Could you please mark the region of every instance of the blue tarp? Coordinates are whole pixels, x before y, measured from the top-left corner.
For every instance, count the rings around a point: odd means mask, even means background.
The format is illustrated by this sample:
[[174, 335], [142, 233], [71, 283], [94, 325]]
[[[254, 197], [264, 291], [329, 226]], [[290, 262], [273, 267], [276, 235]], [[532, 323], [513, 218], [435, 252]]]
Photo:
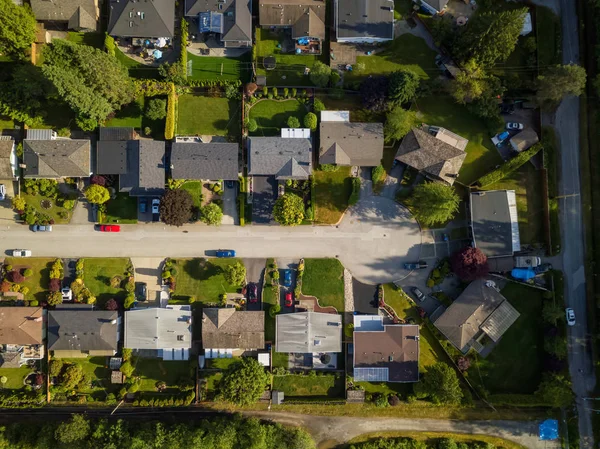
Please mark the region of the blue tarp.
[[554, 419], [547, 419], [540, 424], [539, 429], [539, 436], [540, 440], [557, 440], [559, 435], [558, 428], [558, 421]]
[[159, 59], [162, 58], [162, 54], [163, 55], [161, 51], [159, 50], [154, 50], [153, 55], [153, 56], [155, 59]]
[[307, 38], [302, 38], [298, 39], [298, 44], [301, 45], [308, 45], [309, 41], [309, 39]]
[[526, 268], [516, 268], [511, 271], [512, 278], [513, 276], [515, 279], [524, 280], [528, 280], [533, 278], [537, 275], [535, 273], [532, 269]]

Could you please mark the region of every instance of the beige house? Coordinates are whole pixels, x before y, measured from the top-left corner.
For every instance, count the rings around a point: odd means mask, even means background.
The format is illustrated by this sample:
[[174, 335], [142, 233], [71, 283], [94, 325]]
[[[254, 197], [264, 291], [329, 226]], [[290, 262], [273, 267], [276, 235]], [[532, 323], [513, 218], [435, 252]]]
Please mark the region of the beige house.
[[242, 355], [246, 351], [263, 349], [265, 344], [264, 335], [264, 311], [238, 311], [234, 308], [204, 308], [203, 312], [202, 325], [202, 345], [205, 351], [205, 358], [223, 358]]

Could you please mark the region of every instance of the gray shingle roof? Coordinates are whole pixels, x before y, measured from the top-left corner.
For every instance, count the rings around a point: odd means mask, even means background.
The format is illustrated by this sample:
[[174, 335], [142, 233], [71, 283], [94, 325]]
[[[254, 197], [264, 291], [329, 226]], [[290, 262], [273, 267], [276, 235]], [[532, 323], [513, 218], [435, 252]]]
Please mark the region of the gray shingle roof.
[[84, 140], [57, 139], [58, 140], [24, 140], [24, 152], [23, 159], [26, 166], [24, 173], [24, 178], [50, 178], [73, 177], [86, 177], [90, 176], [90, 140]]
[[383, 130], [383, 124], [379, 123], [328, 122], [320, 122], [320, 139], [319, 164], [329, 164], [372, 167], [380, 165], [383, 154], [384, 139]]
[[13, 169], [11, 163], [11, 154], [13, 159], [17, 156], [13, 154], [13, 149], [15, 144], [15, 140], [6, 140], [2, 139], [4, 140], [0, 140], [0, 179], [10, 179], [14, 178], [14, 174]]
[[171, 154], [171, 175], [173, 179], [218, 180], [237, 180], [240, 172], [239, 159], [239, 145], [236, 143], [173, 143]]
[[120, 191], [127, 192], [132, 196], [151, 196], [160, 195], [164, 192], [166, 171], [165, 170], [165, 141], [143, 140], [129, 142], [132, 143], [132, 149], [127, 152], [127, 173], [120, 175], [119, 181], [120, 187]]
[[99, 12], [95, 0], [30, 0], [31, 6], [36, 19], [40, 21], [68, 22], [68, 28], [77, 30], [81, 29], [96, 30]]
[[102, 350], [116, 350], [118, 345], [117, 337], [118, 333], [118, 311], [100, 311], [77, 308], [63, 308], [48, 312], [48, 350], [72, 350], [79, 351]]
[[293, 38], [306, 37], [308, 36], [323, 39], [325, 38], [325, 24], [326, 4], [321, 0], [259, 0], [259, 18], [261, 26], [275, 26], [292, 27]]
[[250, 175], [276, 176], [277, 179], [308, 179], [312, 171], [312, 144], [309, 139], [299, 138], [264, 137], [249, 137], [247, 141], [249, 174]]
[[299, 353], [328, 352], [341, 352], [341, 337], [342, 327], [340, 315], [314, 312], [299, 312], [301, 313], [280, 314], [276, 315], [276, 352]]
[[202, 331], [202, 346], [206, 349], [260, 349], [264, 348], [264, 311], [237, 311], [233, 308], [203, 308]]
[[125, 347], [133, 349], [180, 349], [191, 348], [192, 330], [192, 313], [188, 306], [187, 310], [176, 308], [154, 308], [129, 310], [125, 312], [125, 332], [124, 343]]
[[97, 144], [97, 157], [96, 172], [101, 175], [119, 175], [126, 174], [128, 169], [127, 164], [127, 151], [137, 151], [137, 146], [136, 141], [99, 141]]
[[185, 15], [189, 17], [195, 17], [201, 13], [210, 12], [222, 14], [221, 19], [223, 22], [223, 32], [221, 36], [221, 40], [226, 41], [239, 41], [252, 42], [252, 24], [251, 1], [247, 0], [185, 0]]
[[466, 157], [466, 152], [418, 128], [413, 128], [404, 138], [398, 150], [395, 158], [400, 161], [428, 175], [452, 185], [454, 182]]
[[393, 39], [393, 20], [394, 2], [391, 0], [337, 0], [335, 5], [337, 22], [336, 25], [337, 36], [338, 40], [353, 40], [368, 39], [389, 40]]
[[130, 37], [147, 37], [158, 38], [162, 37], [169, 38], [173, 37], [174, 33], [175, 7], [175, 0], [157, 0], [147, 1], [125, 0], [110, 0], [110, 15], [108, 27], [108, 34], [115, 36]]

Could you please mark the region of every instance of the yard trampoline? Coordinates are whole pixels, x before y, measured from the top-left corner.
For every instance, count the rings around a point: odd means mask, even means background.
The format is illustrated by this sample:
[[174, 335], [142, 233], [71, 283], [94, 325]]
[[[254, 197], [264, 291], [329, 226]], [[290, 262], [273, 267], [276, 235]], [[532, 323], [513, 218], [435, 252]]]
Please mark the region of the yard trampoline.
[[276, 58], [273, 56], [268, 56], [263, 59], [263, 65], [266, 70], [271, 70], [275, 69], [276, 65]]

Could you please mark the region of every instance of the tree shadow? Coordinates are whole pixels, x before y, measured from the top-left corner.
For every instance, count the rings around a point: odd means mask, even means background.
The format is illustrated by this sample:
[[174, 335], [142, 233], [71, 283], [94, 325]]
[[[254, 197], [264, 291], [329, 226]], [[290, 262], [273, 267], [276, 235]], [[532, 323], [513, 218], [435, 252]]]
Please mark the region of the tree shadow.
[[183, 268], [186, 273], [194, 280], [207, 280], [210, 278], [219, 274], [223, 271], [222, 268], [209, 262], [207, 259], [199, 258], [195, 258], [186, 261]]

